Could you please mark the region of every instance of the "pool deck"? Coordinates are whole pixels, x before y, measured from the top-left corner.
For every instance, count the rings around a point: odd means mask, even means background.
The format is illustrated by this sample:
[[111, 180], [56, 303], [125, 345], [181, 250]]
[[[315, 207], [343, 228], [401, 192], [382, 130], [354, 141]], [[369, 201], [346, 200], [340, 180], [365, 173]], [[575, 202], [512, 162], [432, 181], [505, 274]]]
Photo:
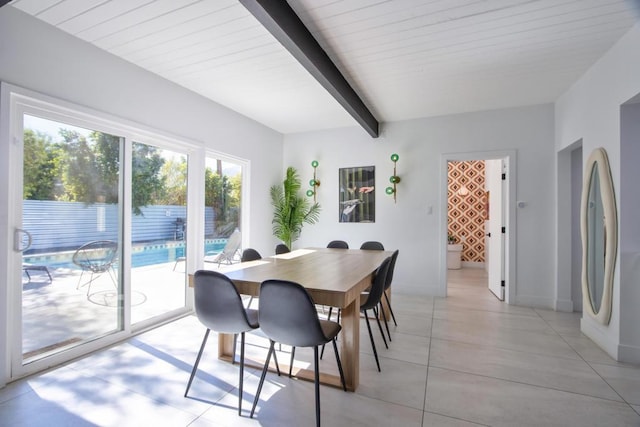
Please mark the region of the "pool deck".
[[[29, 278], [23, 270], [22, 285], [22, 306], [23, 352], [25, 360], [37, 359], [53, 351], [111, 333], [117, 329], [118, 321], [118, 296], [114, 282], [108, 274], [96, 275], [88, 287], [89, 274], [85, 273], [80, 283], [80, 269], [48, 267], [51, 281], [46, 271], [39, 269], [29, 270]], [[187, 277], [184, 262], [169, 262], [150, 266], [138, 267], [131, 269], [131, 324], [149, 319], [167, 312], [179, 309], [185, 306]], [[205, 263], [204, 268], [223, 271], [234, 267], [222, 265], [218, 268], [217, 263]]]

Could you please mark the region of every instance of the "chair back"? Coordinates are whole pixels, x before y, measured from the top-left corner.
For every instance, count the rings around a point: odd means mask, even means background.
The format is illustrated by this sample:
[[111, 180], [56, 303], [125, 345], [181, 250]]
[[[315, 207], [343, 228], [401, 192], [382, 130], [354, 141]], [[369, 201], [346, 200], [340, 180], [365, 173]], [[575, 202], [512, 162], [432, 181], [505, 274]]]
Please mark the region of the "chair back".
[[276, 246], [275, 251], [276, 255], [282, 254], [290, 252], [290, 250], [286, 245], [281, 243]]
[[241, 262], [246, 262], [263, 259], [262, 258], [260, 254], [257, 250], [256, 250], [252, 248], [248, 248], [243, 251], [241, 259]]
[[72, 262], [85, 270], [91, 271], [95, 273], [104, 272], [108, 270], [115, 261], [118, 248], [117, 242], [108, 240], [99, 240], [86, 243], [76, 250], [72, 258]]
[[327, 246], [327, 248], [347, 249], [349, 249], [349, 246], [347, 242], [340, 240], [332, 240]]
[[208, 270], [197, 270], [194, 275], [194, 298], [196, 314], [201, 323], [210, 329], [223, 333], [235, 334], [259, 327], [256, 321], [250, 321], [239, 294], [233, 282], [227, 277], [219, 272]]
[[377, 241], [366, 241], [361, 245], [360, 249], [363, 250], [375, 250], [384, 251], [384, 247], [383, 244]]
[[399, 250], [395, 250], [392, 255], [391, 258], [391, 263], [390, 263], [386, 279], [385, 286], [385, 290], [389, 288], [391, 285], [396, 262], [399, 252]]
[[229, 237], [222, 252], [226, 258], [232, 259], [241, 246], [242, 236], [240, 231], [236, 229]]
[[262, 331], [272, 340], [283, 344], [298, 347], [307, 347], [320, 345], [329, 341], [323, 332], [313, 300], [304, 288], [299, 283], [281, 280], [268, 280], [261, 283], [259, 298], [259, 320]]
[[391, 257], [387, 257], [380, 265], [374, 274], [374, 275], [367, 300], [362, 303], [360, 309], [363, 310], [368, 310], [374, 308], [380, 301], [385, 289], [386, 279], [391, 261]]

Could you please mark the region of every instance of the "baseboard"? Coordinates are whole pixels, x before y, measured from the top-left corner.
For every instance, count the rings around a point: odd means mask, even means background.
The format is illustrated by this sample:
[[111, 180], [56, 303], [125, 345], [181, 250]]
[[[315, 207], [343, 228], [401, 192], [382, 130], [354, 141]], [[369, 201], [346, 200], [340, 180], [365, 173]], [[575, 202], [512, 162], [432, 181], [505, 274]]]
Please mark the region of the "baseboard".
[[555, 306], [555, 311], [566, 312], [573, 312], [574, 310], [574, 305], [572, 300], [555, 300], [554, 308]]
[[616, 361], [619, 359], [619, 344], [612, 339], [606, 332], [606, 327], [589, 318], [588, 318], [586, 314], [581, 319], [580, 325], [582, 334], [584, 334]]
[[539, 308], [554, 309], [554, 301], [549, 298], [538, 297], [532, 296], [519, 296], [517, 295], [514, 299], [514, 304], [519, 306], [523, 306]]
[[636, 346], [622, 345], [618, 345], [618, 351], [619, 361], [622, 362], [636, 364], [640, 364], [640, 347]]

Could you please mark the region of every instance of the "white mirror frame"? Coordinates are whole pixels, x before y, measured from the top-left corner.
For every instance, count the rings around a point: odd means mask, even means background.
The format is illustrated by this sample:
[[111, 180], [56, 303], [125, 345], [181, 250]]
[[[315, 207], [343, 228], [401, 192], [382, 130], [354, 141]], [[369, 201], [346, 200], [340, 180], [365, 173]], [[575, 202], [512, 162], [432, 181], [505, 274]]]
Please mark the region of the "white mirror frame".
[[[595, 148], [591, 154], [586, 164], [584, 175], [581, 204], [582, 265], [582, 278], [583, 310], [604, 325], [608, 325], [611, 317], [614, 270], [615, 266], [617, 250], [617, 215], [615, 197], [608, 159], [606, 152], [603, 148]], [[601, 303], [597, 313], [594, 311], [589, 289], [587, 264], [588, 260], [588, 223], [587, 218], [589, 191], [591, 182], [592, 170], [596, 164], [604, 213], [604, 223], [606, 230], [604, 274], [603, 293]]]

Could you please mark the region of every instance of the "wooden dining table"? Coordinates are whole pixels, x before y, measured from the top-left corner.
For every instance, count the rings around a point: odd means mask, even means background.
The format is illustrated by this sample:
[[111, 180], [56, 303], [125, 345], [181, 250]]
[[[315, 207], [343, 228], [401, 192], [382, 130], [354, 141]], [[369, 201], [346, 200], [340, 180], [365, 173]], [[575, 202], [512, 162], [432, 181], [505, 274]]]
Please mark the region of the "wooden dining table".
[[[260, 283], [268, 279], [278, 279], [296, 282], [304, 286], [316, 304], [341, 308], [341, 357], [347, 389], [355, 392], [359, 383], [359, 351], [360, 294], [370, 286], [373, 274], [384, 259], [392, 255], [391, 251], [377, 251], [318, 248], [309, 248], [292, 251], [288, 253], [236, 265], [234, 269], [224, 272], [234, 283], [241, 294], [259, 296]], [[233, 335], [219, 334], [219, 358], [232, 361], [233, 356]], [[321, 382], [341, 388], [339, 376], [321, 372]], [[299, 369], [296, 374], [297, 377], [313, 380], [313, 370]]]

